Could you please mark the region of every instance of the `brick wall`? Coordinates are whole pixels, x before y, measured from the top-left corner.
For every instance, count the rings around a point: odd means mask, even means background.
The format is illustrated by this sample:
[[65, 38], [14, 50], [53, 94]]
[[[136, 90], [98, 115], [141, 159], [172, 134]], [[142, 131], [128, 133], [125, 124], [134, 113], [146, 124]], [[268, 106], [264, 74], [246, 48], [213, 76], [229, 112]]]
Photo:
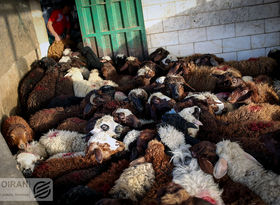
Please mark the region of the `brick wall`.
[[280, 48], [280, 29], [279, 0], [142, 0], [144, 19], [146, 28], [149, 53], [159, 47], [163, 47], [178, 56], [184, 56], [196, 53], [212, 53], [225, 58], [227, 60], [239, 60], [266, 55], [271, 48]]

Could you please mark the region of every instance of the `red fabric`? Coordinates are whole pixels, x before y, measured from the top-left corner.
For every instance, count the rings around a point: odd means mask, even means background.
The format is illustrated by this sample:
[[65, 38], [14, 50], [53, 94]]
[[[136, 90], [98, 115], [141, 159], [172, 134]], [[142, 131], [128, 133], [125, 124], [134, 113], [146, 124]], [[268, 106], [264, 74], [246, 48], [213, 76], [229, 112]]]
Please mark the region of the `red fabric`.
[[63, 33], [66, 28], [70, 28], [70, 24], [69, 17], [62, 14], [62, 10], [54, 10], [51, 15], [48, 21], [54, 22], [53, 23], [52, 25], [57, 34], [59, 35], [63, 34]]

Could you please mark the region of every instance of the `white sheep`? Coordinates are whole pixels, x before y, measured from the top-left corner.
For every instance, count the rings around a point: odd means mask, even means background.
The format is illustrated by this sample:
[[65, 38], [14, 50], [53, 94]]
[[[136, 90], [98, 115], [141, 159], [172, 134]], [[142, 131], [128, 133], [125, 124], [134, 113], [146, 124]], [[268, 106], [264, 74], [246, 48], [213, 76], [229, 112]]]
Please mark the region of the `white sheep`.
[[160, 126], [158, 129], [158, 134], [160, 138], [162, 143], [167, 146], [170, 150], [174, 150], [180, 146], [180, 145], [185, 144], [185, 135], [181, 132], [179, 131], [174, 127], [170, 125], [165, 125], [167, 126]]
[[123, 142], [125, 145], [125, 150], [129, 150], [129, 145], [136, 140], [137, 140], [137, 139], [140, 135], [141, 131], [136, 130], [132, 130], [128, 132], [125, 137], [124, 136]]
[[214, 181], [212, 176], [203, 172], [200, 168], [198, 164], [197, 159], [193, 158], [189, 149], [191, 145], [182, 145], [173, 151], [173, 155], [172, 159], [175, 167], [173, 170], [173, 182], [180, 185], [192, 196], [201, 198], [218, 205], [223, 205], [224, 203], [221, 197], [222, 193], [222, 190], [219, 190], [218, 185]]
[[97, 134], [102, 132], [106, 134], [107, 136], [117, 138], [119, 137], [122, 131], [122, 127], [119, 123], [115, 122], [112, 116], [110, 115], [106, 115], [98, 119], [95, 123], [93, 128], [90, 132], [93, 136]]
[[143, 164], [138, 164], [134, 166], [132, 166], [124, 170], [120, 177], [115, 183], [114, 187], [111, 189], [109, 193], [115, 198], [130, 199], [134, 201], [136, 201], [143, 197], [147, 190], [150, 189], [155, 179], [155, 175], [152, 164], [150, 163], [141, 163]]
[[68, 76], [71, 77], [73, 81], [73, 85], [74, 93], [76, 97], [85, 97], [89, 92], [93, 90], [97, 90], [101, 87], [105, 85], [109, 85], [115, 87], [119, 86], [118, 85], [112, 81], [108, 80], [103, 80], [99, 75], [99, 74], [98, 70], [95, 69], [91, 71], [89, 75], [88, 80], [85, 80], [82, 74], [83, 70], [78, 68], [73, 67], [67, 71], [68, 73], [64, 76]]
[[31, 176], [32, 173], [34, 169], [36, 163], [43, 159], [38, 155], [32, 153], [26, 152], [22, 152], [16, 155], [17, 168], [21, 171], [22, 171], [25, 176]]
[[75, 152], [85, 151], [86, 147], [86, 143], [84, 139], [82, 138], [85, 134], [80, 134], [76, 132], [60, 130], [50, 130], [50, 131], [41, 137], [39, 141], [46, 149], [49, 155], [52, 155], [60, 153]]
[[45, 159], [48, 157], [48, 156], [45, 146], [40, 143], [41, 142], [35, 141], [31, 141], [33, 142], [28, 143], [26, 149], [27, 152], [40, 156], [40, 158]]
[[223, 111], [225, 107], [223, 102], [218, 99], [218, 97], [213, 94], [209, 92], [205, 92], [195, 93], [189, 92], [189, 93], [185, 98], [186, 101], [187, 99], [192, 97], [197, 99], [199, 100], [206, 101], [208, 97], [209, 98], [211, 99], [216, 103], [211, 105], [209, 106], [217, 107], [217, 112], [215, 109], [215, 114], [222, 114]]
[[214, 174], [215, 178], [219, 178], [223, 177], [226, 173], [235, 181], [241, 183], [245, 185], [257, 194], [267, 203], [273, 205], [279, 205], [280, 197], [280, 176], [270, 171], [264, 169], [260, 163], [253, 157], [249, 154], [244, 151], [236, 142], [232, 142], [228, 140], [217, 143], [216, 153], [220, 157], [214, 168]]

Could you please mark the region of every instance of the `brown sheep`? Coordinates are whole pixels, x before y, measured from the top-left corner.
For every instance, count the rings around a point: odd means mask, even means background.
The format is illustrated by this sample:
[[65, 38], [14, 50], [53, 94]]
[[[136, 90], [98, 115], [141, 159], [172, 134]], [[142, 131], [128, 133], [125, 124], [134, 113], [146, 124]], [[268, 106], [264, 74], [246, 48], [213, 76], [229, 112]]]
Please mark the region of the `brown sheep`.
[[64, 42], [62, 41], [54, 41], [52, 45], [49, 47], [48, 52], [48, 57], [50, 58], [54, 58], [52, 59], [58, 60], [62, 57], [64, 49]]
[[[22, 109], [25, 110], [27, 106], [27, 102], [28, 96], [35, 86], [43, 77], [45, 72], [44, 69], [38, 66], [37, 66], [33, 68], [22, 78], [22, 79], [19, 84], [18, 91], [19, 95], [19, 99]], [[35, 64], [33, 62], [33, 66], [31, 65], [32, 68]]]
[[179, 100], [183, 99], [186, 95], [185, 89], [188, 91], [194, 91], [194, 90], [191, 86], [187, 84], [182, 76], [174, 75], [170, 75], [166, 77], [164, 82], [167, 94], [169, 96], [173, 99], [175, 100]]
[[173, 165], [170, 161], [171, 158], [165, 154], [164, 149], [165, 149], [164, 145], [160, 142], [156, 140], [149, 141], [148, 148], [146, 149], [146, 153], [144, 157], [146, 162], [148, 162], [152, 163], [154, 171], [155, 171], [155, 182], [147, 193], [144, 198], [140, 203], [141, 204], [149, 204], [156, 201], [158, 188], [159, 189], [164, 185], [172, 181], [172, 175]]
[[[225, 204], [233, 204], [254, 205], [256, 204], [261, 205], [267, 204], [257, 195], [246, 186], [234, 181], [227, 175], [218, 180], [215, 180], [219, 183], [219, 187], [223, 189], [222, 198]], [[214, 170], [214, 166], [217, 162], [219, 158], [216, 154], [216, 144], [212, 143], [208, 141], [203, 141], [190, 148], [193, 156], [198, 159], [199, 167], [205, 172], [209, 174], [213, 175]]]
[[169, 53], [168, 51], [162, 48], [157, 48], [156, 50], [149, 55], [149, 60], [153, 61], [154, 62], [159, 64], [164, 58], [166, 58]]
[[186, 83], [187, 83], [194, 89], [198, 92], [207, 91], [214, 91], [216, 86], [217, 80], [217, 78], [212, 75], [212, 71], [206, 66], [202, 66], [198, 68], [197, 67], [194, 63], [188, 65], [189, 72], [186, 74], [184, 74], [184, 78]]
[[46, 178], [51, 178], [53, 179], [57, 177], [61, 176], [67, 172], [74, 171], [72, 170], [84, 169], [89, 168], [97, 164], [96, 160], [94, 157], [88, 158], [80, 155], [78, 156], [73, 156], [58, 158], [53, 158], [43, 162], [40, 165], [36, 166], [33, 173], [33, 177]]
[[140, 68], [141, 62], [137, 59], [139, 58], [133, 57], [129, 56], [131, 57], [127, 57], [126, 60], [125, 64], [120, 68], [120, 72], [123, 72], [127, 70], [129, 75], [134, 75], [132, 76], [136, 75], [137, 72]]
[[33, 113], [43, 107], [47, 105], [48, 103], [55, 95], [56, 82], [59, 74], [58, 70], [54, 67], [53, 67], [48, 70], [43, 78], [37, 83], [35, 87], [29, 95], [27, 102], [27, 108], [28, 112]]
[[56, 108], [44, 109], [37, 112], [33, 115], [30, 117], [29, 121], [30, 125], [34, 130], [37, 133], [46, 132], [50, 129], [56, 127], [59, 123], [65, 119], [66, 119], [65, 115], [65, 111], [63, 107], [58, 107]]
[[276, 105], [272, 105], [267, 103], [262, 103], [258, 104], [252, 103], [251, 104], [242, 106], [238, 109], [221, 116], [216, 116], [217, 118], [218, 119], [224, 122], [229, 123], [239, 123], [247, 121], [261, 120], [266, 121], [280, 121], [280, 106]]
[[157, 200], [159, 204], [164, 205], [211, 205], [211, 203], [200, 198], [194, 197], [189, 195], [185, 189], [181, 186], [173, 182], [171, 182], [166, 185], [160, 188], [157, 194]]
[[279, 98], [277, 94], [272, 87], [265, 83], [256, 84], [252, 82], [245, 82], [243, 85], [235, 89], [228, 98], [228, 102], [232, 103], [244, 103], [249, 104], [253, 102], [254, 103], [262, 103], [279, 104]]
[[136, 84], [134, 77], [129, 75], [119, 75], [116, 70], [114, 66], [109, 62], [108, 62], [105, 60], [103, 60], [104, 65], [103, 66], [101, 69], [102, 74], [105, 79], [113, 81], [119, 85], [120, 86], [116, 89], [120, 91], [126, 92], [130, 91], [130, 90], [135, 88]]
[[86, 120], [83, 120], [77, 117], [72, 117], [74, 118], [68, 118], [60, 124], [58, 126], [56, 129], [61, 130], [75, 131], [77, 132], [86, 134], [86, 130], [87, 122]]
[[257, 58], [251, 58], [247, 60], [239, 61], [230, 61], [223, 63], [226, 65], [232, 66], [233, 67], [240, 71], [243, 76], [245, 76], [249, 75], [254, 77], [263, 74], [268, 75], [273, 73], [273, 72], [277, 67], [277, 63], [274, 59], [267, 57], [261, 57]]
[[107, 196], [110, 189], [114, 186], [114, 182], [119, 178], [123, 171], [125, 169], [129, 166], [129, 162], [126, 160], [124, 159], [119, 161], [115, 163], [112, 163], [111, 167], [105, 172], [89, 181], [90, 182], [86, 185], [90, 188], [96, 191], [100, 192], [105, 196]]
[[10, 149], [14, 150], [16, 148], [23, 150], [25, 150], [28, 142], [34, 139], [34, 133], [33, 131], [28, 124], [24, 119], [18, 116], [9, 116], [3, 123], [1, 129], [3, 136], [5, 139]]
[[74, 96], [73, 82], [71, 78], [72, 77], [64, 77], [64, 76], [63, 72], [60, 72], [56, 83], [55, 94], [55, 96], [65, 95]]

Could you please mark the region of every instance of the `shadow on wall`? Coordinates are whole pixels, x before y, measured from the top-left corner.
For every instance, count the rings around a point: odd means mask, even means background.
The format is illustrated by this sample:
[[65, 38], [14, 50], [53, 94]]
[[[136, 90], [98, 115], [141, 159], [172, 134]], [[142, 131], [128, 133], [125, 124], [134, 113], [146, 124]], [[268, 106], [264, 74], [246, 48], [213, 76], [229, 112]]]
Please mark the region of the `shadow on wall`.
[[163, 47], [175, 55], [181, 57], [197, 53], [208, 53], [217, 54], [227, 60], [240, 60], [252, 57], [265, 56], [271, 48], [276, 47], [280, 48], [279, 26], [275, 26], [274, 30], [269, 30], [266, 22], [270, 19], [279, 17], [279, 1], [275, 0], [264, 4], [262, 0], [243, 1], [239, 0], [183, 0], [173, 1], [169, 0], [163, 1], [154, 1], [142, 0], [143, 10], [145, 21], [149, 54], [159, 47]]

